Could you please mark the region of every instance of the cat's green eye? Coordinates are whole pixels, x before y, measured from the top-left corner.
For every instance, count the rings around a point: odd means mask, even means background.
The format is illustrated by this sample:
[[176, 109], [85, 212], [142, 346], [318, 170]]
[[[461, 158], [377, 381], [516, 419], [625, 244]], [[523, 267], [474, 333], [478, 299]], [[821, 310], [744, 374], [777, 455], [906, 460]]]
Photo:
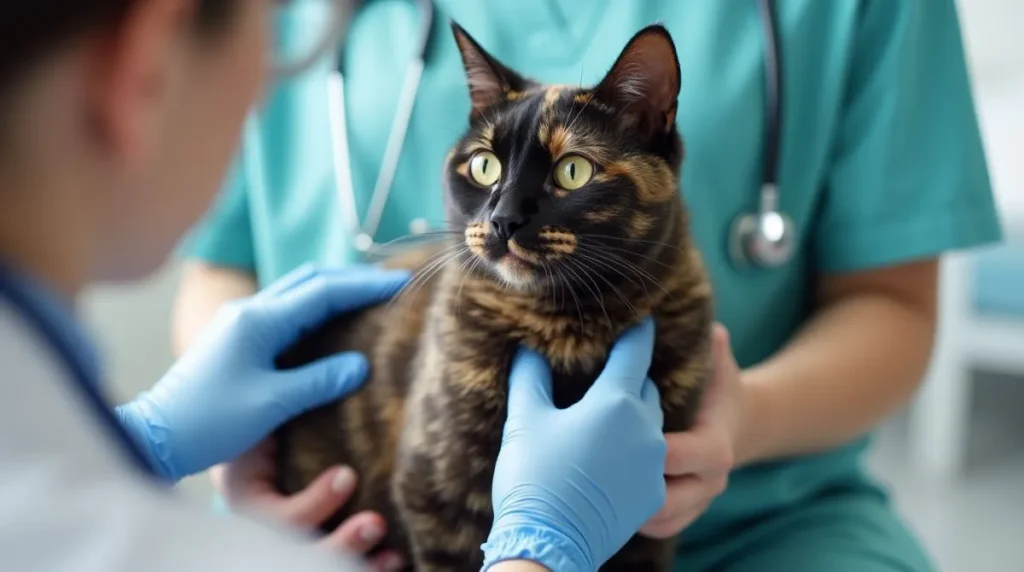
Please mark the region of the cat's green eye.
[[494, 185], [500, 179], [502, 167], [500, 162], [493, 152], [483, 151], [476, 154], [472, 159], [470, 165], [470, 176], [477, 184], [487, 187]]
[[556, 165], [554, 174], [555, 180], [558, 186], [566, 190], [575, 190], [580, 188], [590, 181], [593, 175], [594, 169], [593, 165], [590, 161], [583, 157], [578, 155], [571, 155], [564, 158]]

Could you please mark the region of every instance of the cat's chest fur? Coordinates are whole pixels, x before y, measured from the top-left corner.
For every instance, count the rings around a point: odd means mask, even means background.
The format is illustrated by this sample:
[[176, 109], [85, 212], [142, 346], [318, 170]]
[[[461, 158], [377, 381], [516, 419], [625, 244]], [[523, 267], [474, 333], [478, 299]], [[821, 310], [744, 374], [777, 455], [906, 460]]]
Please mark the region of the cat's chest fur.
[[[393, 523], [382, 546], [397, 549], [419, 562], [450, 563], [422, 570], [478, 570], [482, 558], [479, 549], [491, 525], [491, 484], [505, 420], [509, 369], [520, 346], [541, 352], [551, 367], [553, 401], [561, 408], [579, 401], [600, 374], [617, 337], [644, 316], [654, 316], [656, 332], [650, 376], [659, 388], [667, 432], [690, 427], [710, 365], [711, 291], [695, 250], [689, 261], [660, 277], [659, 295], [629, 295], [630, 306], [616, 304], [611, 296], [591, 307], [561, 306], [564, 296], [512, 291], [487, 276], [467, 276], [455, 262], [421, 287], [414, 285], [393, 303], [339, 318], [302, 341], [280, 365], [292, 368], [341, 350], [363, 351], [372, 360], [371, 377], [360, 391], [337, 403], [309, 412], [278, 431], [280, 486], [283, 493], [297, 493], [330, 466], [350, 465], [361, 475], [356, 498], [324, 525], [326, 532], [357, 511], [374, 510]], [[622, 552], [630, 570], [637, 569], [633, 557], [648, 558], [662, 550], [639, 536]]]
[[[427, 533], [419, 537], [415, 550], [422, 560], [454, 563], [451, 569], [468, 570], [480, 562], [479, 546], [484, 540], [492, 518], [490, 488], [505, 419], [509, 370], [520, 347], [531, 348], [544, 356], [550, 367], [553, 403], [560, 409], [580, 401], [600, 374], [618, 335], [646, 315], [654, 315], [657, 332], [650, 375], [659, 389], [667, 432], [688, 429], [699, 406], [699, 396], [710, 369], [709, 336], [711, 313], [710, 290], [701, 272], [687, 272], [665, 280], [665, 294], [637, 301], [641, 308], [609, 305], [598, 312], [575, 313], [561, 308], [542, 295], [509, 291], [485, 277], [464, 277], [455, 268], [441, 277], [427, 319], [405, 409], [406, 415], [396, 466], [393, 491], [410, 529], [453, 531], [440, 542]], [[628, 561], [630, 552], [648, 558], [660, 550], [647, 546], [649, 540], [637, 539], [623, 556]]]
[[[420, 392], [447, 391], [464, 398], [473, 393], [495, 413], [503, 413], [509, 369], [518, 350], [525, 347], [540, 353], [550, 365], [555, 406], [566, 407], [580, 400], [600, 374], [618, 337], [628, 328], [639, 323], [644, 315], [654, 317], [657, 333], [650, 373], [662, 392], [667, 412], [694, 408], [692, 399], [703, 383], [706, 371], [690, 363], [707, 348], [712, 311], [709, 286], [701, 272], [682, 272], [665, 280], [667, 288], [657, 294], [635, 299], [628, 305], [603, 300], [599, 311], [567, 305], [550, 292], [514, 292], [488, 278], [460, 276], [457, 267], [441, 277], [422, 351], [428, 355], [423, 364], [435, 373], [421, 373], [433, 381], [421, 382]], [[669, 420], [666, 425], [676, 426], [682, 423]]]

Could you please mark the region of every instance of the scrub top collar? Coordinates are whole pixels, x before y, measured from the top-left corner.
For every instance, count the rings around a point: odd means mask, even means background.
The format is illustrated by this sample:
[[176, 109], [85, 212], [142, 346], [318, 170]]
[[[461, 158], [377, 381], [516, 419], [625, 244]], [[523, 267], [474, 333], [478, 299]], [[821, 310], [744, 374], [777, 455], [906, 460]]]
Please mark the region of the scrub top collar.
[[5, 298], [54, 348], [66, 362], [66, 366], [73, 370], [72, 374], [81, 381], [88, 383], [92, 391], [98, 391], [101, 372], [99, 353], [85, 330], [76, 319], [71, 304], [46, 283], [0, 259], [0, 297]]

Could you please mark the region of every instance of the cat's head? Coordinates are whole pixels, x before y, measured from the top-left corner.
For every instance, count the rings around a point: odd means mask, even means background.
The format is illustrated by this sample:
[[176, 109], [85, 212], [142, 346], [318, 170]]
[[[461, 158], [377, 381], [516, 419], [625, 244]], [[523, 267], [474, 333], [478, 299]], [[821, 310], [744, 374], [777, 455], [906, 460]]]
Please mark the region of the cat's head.
[[544, 86], [513, 71], [491, 56], [457, 24], [451, 25], [467, 74], [472, 103], [469, 128], [452, 151], [446, 163], [446, 209], [451, 224], [464, 231], [465, 246], [481, 263], [474, 265], [518, 289], [532, 289], [597, 274], [606, 282], [620, 282], [635, 261], [657, 255], [657, 246], [678, 237], [683, 220], [677, 182], [684, 149], [675, 123], [681, 72], [672, 38], [664, 28], [655, 24], [640, 31], [629, 41], [606, 76], [595, 86]]

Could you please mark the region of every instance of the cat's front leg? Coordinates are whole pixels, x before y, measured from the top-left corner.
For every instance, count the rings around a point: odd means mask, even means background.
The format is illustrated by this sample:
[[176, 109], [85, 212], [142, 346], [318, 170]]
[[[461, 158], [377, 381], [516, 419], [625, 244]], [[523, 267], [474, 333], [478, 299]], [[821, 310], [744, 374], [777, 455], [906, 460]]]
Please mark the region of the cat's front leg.
[[[450, 363], [424, 371], [407, 408], [407, 416], [394, 477], [394, 493], [413, 547], [412, 559], [418, 571], [476, 572], [483, 564], [481, 545], [485, 542], [492, 523], [491, 486], [505, 416], [504, 375], [495, 367], [492, 379], [487, 378], [480, 368]], [[469, 382], [487, 382], [476, 385]]]
[[476, 572], [482, 567], [483, 554], [480, 548], [486, 539], [492, 518], [489, 491], [451, 478], [444, 469], [444, 465], [455, 460], [441, 461], [441, 457], [428, 451], [410, 452], [401, 461], [395, 480], [404, 523], [410, 534], [414, 567], [418, 572]]

